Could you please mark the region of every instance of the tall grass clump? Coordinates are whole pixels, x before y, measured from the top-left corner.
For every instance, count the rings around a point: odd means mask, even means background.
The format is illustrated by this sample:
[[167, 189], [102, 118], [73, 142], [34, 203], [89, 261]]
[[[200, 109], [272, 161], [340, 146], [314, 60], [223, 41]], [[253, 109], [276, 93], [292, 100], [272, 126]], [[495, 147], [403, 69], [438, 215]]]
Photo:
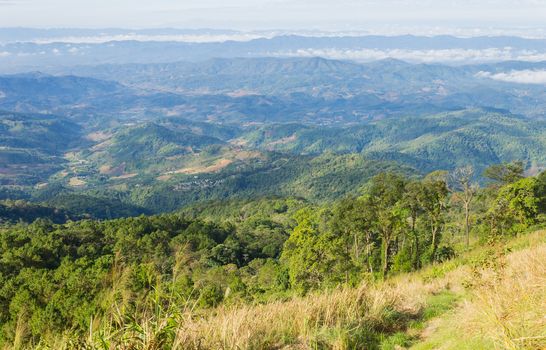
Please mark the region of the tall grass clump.
[[[405, 330], [409, 323], [422, 315], [427, 296], [445, 289], [448, 283], [443, 280], [425, 283], [419, 278], [408, 275], [388, 283], [378, 284], [364, 283], [357, 288], [343, 287], [320, 293], [316, 292], [303, 297], [295, 297], [286, 301], [276, 301], [261, 305], [223, 306], [210, 310], [198, 310], [192, 303], [168, 305], [168, 298], [159, 296], [153, 297], [149, 308], [141, 311], [139, 318], [124, 316], [115, 306], [111, 315], [103, 319], [100, 325], [92, 325], [88, 339], [78, 345], [82, 348], [97, 349], [304, 349], [371, 349], [378, 348], [384, 336]], [[68, 338], [62, 347], [71, 349]]]
[[493, 342], [498, 349], [546, 349], [546, 245], [542, 244], [540, 246], [513, 253], [505, 257], [500, 257], [501, 261], [492, 267], [482, 269], [477, 273], [479, 274], [472, 299], [465, 305], [463, 314], [467, 314], [467, 325], [475, 330], [479, 330], [483, 337]]

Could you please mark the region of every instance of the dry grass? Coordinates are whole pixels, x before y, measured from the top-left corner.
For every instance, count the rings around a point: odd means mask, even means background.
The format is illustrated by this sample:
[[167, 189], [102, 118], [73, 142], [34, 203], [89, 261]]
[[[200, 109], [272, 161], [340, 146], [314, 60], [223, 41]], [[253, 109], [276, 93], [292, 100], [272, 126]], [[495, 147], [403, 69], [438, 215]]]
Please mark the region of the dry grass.
[[546, 349], [546, 244], [509, 255], [500, 270], [483, 270], [480, 284], [474, 292], [474, 298], [465, 304], [461, 311], [462, 315], [467, 315], [466, 325], [469, 331], [478, 331], [484, 337], [493, 341], [498, 348], [507, 349]]
[[126, 165], [125, 163], [121, 163], [120, 165], [114, 166], [106, 164], [99, 167], [99, 173], [104, 175], [115, 176], [120, 176], [124, 174]]
[[335, 349], [347, 349], [351, 342], [349, 337], [358, 333], [367, 333], [396, 326], [389, 319], [389, 312], [395, 318], [417, 314], [421, 306], [404, 299], [403, 294], [393, 288], [377, 289], [364, 285], [357, 289], [341, 289], [331, 293], [315, 295], [286, 302], [278, 302], [255, 307], [249, 306], [233, 310], [221, 308], [215, 315], [183, 324], [177, 330], [177, 341], [174, 347], [182, 349], [246, 349], [285, 348], [305, 349], [312, 348], [319, 344], [327, 342]]
[[263, 159], [263, 155], [261, 152], [257, 151], [238, 150], [234, 150], [234, 158], [238, 160], [246, 160], [250, 159], [261, 158]]
[[170, 175], [160, 175], [162, 176], [158, 176], [156, 179], [160, 181], [167, 181], [169, 180], [174, 176]]
[[129, 179], [138, 176], [138, 173], [127, 173], [129, 174], [125, 174], [118, 176], [112, 177], [109, 179], [114, 180], [118, 180]]
[[98, 142], [104, 141], [112, 137], [113, 135], [112, 133], [102, 132], [95, 132], [88, 134], [86, 137], [88, 140]]
[[450, 289], [451, 274], [425, 283], [421, 277], [414, 275], [404, 275], [390, 282], [375, 285], [366, 283], [357, 288], [339, 288], [334, 290], [267, 304], [217, 308], [214, 312], [200, 313], [194, 312], [190, 304], [159, 313], [149, 312], [137, 322], [124, 324], [121, 329], [102, 327], [102, 333], [93, 335], [94, 348], [113, 349], [268, 349], [357, 349], [375, 348], [380, 341], [379, 336], [405, 330], [409, 322], [420, 317], [429, 296]]
[[540, 231], [529, 237], [530, 247], [507, 255], [498, 255], [493, 265], [478, 267], [465, 279], [470, 283], [470, 293], [458, 309], [449, 317], [443, 320], [431, 337], [415, 347], [417, 349], [524, 349], [535, 350], [546, 349], [546, 254], [545, 231]]
[[297, 140], [297, 135], [295, 134], [291, 135], [291, 136], [279, 139], [278, 140], [267, 143], [266, 145], [268, 148], [269, 149], [273, 149], [274, 146], [287, 144], [291, 142], [293, 142]]

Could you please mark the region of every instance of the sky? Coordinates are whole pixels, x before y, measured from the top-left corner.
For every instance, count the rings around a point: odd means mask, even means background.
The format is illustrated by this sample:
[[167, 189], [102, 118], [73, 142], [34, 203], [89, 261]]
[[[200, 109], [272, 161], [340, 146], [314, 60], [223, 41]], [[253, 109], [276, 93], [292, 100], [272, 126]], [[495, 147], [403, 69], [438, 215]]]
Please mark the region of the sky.
[[152, 0], [0, 0], [0, 27], [64, 27], [97, 28], [111, 27], [136, 28], [171, 27], [182, 28], [216, 28], [246, 30], [281, 29], [340, 30], [352, 30], [386, 26], [475, 27], [546, 27], [546, 0], [323, 0]]

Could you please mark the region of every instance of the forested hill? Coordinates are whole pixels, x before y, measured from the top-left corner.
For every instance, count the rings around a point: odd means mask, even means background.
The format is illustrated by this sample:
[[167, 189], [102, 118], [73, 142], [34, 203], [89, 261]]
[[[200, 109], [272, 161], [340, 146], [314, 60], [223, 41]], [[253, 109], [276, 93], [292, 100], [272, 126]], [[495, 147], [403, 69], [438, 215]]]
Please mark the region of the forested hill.
[[539, 120], [531, 120], [502, 111], [493, 109], [470, 109], [416, 117], [403, 117], [381, 120], [362, 125], [327, 128], [296, 123], [265, 126], [248, 133], [242, 137], [249, 146], [261, 149], [304, 154], [319, 154], [325, 152], [351, 153], [358, 152], [373, 158], [387, 159], [411, 165], [423, 172], [439, 169], [449, 170], [459, 166], [472, 165], [479, 175], [487, 166], [504, 161], [518, 160], [525, 161], [529, 167], [546, 164], [544, 157], [546, 123]]
[[244, 199], [274, 195], [301, 197], [316, 203], [339, 199], [347, 194], [360, 192], [371, 177], [380, 172], [398, 169], [406, 174], [422, 175], [440, 169], [449, 171], [468, 165], [474, 167], [474, 180], [484, 183], [483, 170], [492, 164], [522, 160], [529, 174], [540, 172], [546, 163], [545, 123], [491, 108], [477, 108], [426, 115], [386, 118], [359, 124], [322, 126], [302, 123], [280, 123], [236, 126], [166, 117], [151, 121], [125, 123], [97, 130], [89, 130], [70, 120], [56, 116], [19, 113], [1, 113], [0, 118], [3, 146], [0, 150], [0, 199], [22, 199], [61, 207], [76, 214], [98, 218], [112, 218], [143, 213], [159, 213], [172, 211], [188, 205], [207, 200]]
[[[415, 271], [457, 258], [475, 246], [496, 246], [541, 224], [546, 213], [546, 174], [524, 178], [522, 163], [508, 163], [486, 169], [489, 186], [480, 188], [472, 182], [471, 167], [461, 168], [451, 174], [434, 172], [421, 179], [410, 178], [398, 173], [388, 172], [375, 175], [362, 193], [321, 207], [298, 199], [268, 199], [238, 202], [201, 204], [179, 213], [101, 221], [85, 220], [56, 224], [44, 218], [30, 223], [4, 224], [0, 229], [0, 346], [33, 347], [142, 347], [161, 349], [176, 346], [183, 348], [214, 348], [217, 341], [227, 342], [226, 336], [196, 328], [193, 333], [183, 333], [200, 317], [208, 318], [229, 309], [251, 312], [249, 304], [264, 304], [261, 310], [299, 303], [297, 296], [310, 294], [309, 303], [321, 303], [323, 290], [335, 290], [346, 301], [364, 289], [352, 290], [364, 281], [371, 286], [401, 273]], [[410, 326], [405, 317], [425, 320], [430, 317], [402, 310], [395, 304], [381, 304], [381, 314], [372, 322], [370, 313], [360, 313], [360, 304], [340, 323], [331, 323], [321, 314], [310, 313], [322, 330], [312, 327], [304, 337], [302, 328], [281, 331], [270, 339], [257, 335], [234, 342], [247, 347], [274, 348], [278, 346], [310, 346], [319, 342], [328, 348], [341, 343], [344, 348], [378, 347], [389, 342], [411, 341], [390, 337]], [[388, 298], [387, 290], [380, 289], [378, 296]], [[276, 317], [277, 313], [266, 313], [262, 317]], [[532, 327], [527, 336], [536, 336]], [[441, 276], [441, 269], [430, 272]], [[333, 332], [326, 338], [322, 331]], [[237, 322], [229, 317], [225, 322]]]

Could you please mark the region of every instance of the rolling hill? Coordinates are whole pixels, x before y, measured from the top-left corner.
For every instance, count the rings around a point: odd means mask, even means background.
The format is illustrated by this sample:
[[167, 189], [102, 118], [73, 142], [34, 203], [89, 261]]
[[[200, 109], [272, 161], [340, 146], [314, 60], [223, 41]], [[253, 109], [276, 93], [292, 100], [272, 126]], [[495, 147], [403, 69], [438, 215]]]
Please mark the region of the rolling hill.
[[19, 184], [32, 185], [47, 180], [49, 176], [63, 168], [63, 155], [72, 147], [81, 146], [81, 130], [79, 126], [68, 120], [50, 115], [0, 112], [0, 169], [0, 183], [7, 185], [15, 185]]
[[543, 168], [546, 164], [544, 156], [546, 124], [541, 121], [531, 120], [502, 111], [490, 109], [471, 109], [416, 117], [390, 118], [355, 126], [326, 128], [299, 124], [290, 124], [265, 126], [249, 132], [242, 137], [249, 147], [300, 154], [319, 154], [325, 152], [351, 153], [359, 152], [374, 158], [394, 160], [412, 165], [424, 171], [435, 169], [450, 169], [470, 163], [478, 169], [504, 161], [521, 160], [526, 161], [529, 167]]

